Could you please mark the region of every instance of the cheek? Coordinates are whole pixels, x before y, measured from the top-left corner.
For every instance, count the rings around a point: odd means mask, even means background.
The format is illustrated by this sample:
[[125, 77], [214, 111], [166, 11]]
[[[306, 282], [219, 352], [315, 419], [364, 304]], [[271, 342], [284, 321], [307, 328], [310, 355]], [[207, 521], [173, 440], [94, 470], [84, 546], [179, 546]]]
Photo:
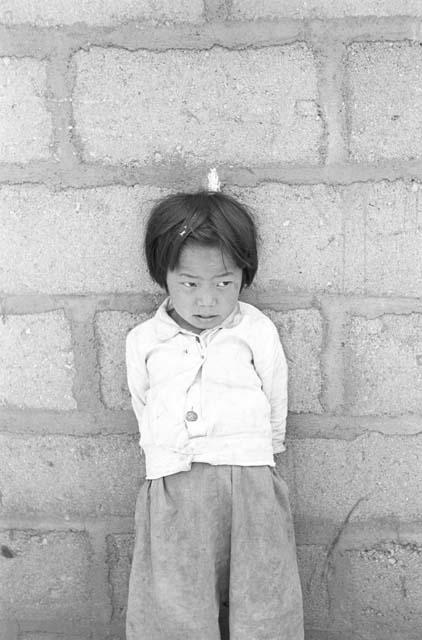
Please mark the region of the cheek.
[[240, 285], [239, 284], [239, 289], [232, 289], [228, 295], [226, 295], [225, 300], [227, 305], [234, 306], [238, 300], [239, 294]]
[[171, 297], [174, 305], [188, 305], [191, 298], [191, 295], [188, 295], [191, 293], [188, 289], [184, 290], [185, 289], [174, 288]]

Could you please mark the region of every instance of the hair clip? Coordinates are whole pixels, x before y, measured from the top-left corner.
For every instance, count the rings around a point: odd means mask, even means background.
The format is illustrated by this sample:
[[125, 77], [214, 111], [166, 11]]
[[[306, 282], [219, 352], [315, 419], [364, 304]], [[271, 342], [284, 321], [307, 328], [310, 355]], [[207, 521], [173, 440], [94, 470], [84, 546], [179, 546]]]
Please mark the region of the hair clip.
[[187, 224], [185, 224], [182, 229], [183, 230], [179, 232], [179, 236], [183, 237], [186, 234], [187, 230]]

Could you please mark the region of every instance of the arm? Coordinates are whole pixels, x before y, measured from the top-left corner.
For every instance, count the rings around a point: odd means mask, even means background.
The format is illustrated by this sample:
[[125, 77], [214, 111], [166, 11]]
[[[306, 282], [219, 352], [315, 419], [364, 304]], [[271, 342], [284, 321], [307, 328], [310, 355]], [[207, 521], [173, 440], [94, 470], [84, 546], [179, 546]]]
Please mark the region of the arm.
[[145, 362], [145, 355], [133, 331], [131, 331], [126, 338], [126, 357], [127, 377], [128, 385], [131, 396], [132, 406], [138, 422], [139, 429], [141, 430], [141, 420], [146, 400], [146, 392], [148, 388], [148, 377]]
[[277, 454], [285, 450], [284, 444], [287, 410], [287, 381], [288, 373], [286, 360], [277, 329], [273, 322], [268, 319], [259, 335], [259, 339], [254, 352], [254, 358], [256, 370], [262, 381], [262, 387], [271, 407], [271, 419], [273, 453]]
[[280, 341], [276, 327], [274, 325], [273, 338], [273, 344], [272, 365], [270, 371], [270, 392], [269, 396], [271, 407], [271, 421], [272, 431], [273, 453], [277, 454], [285, 450], [284, 445], [288, 404], [288, 396], [287, 389], [288, 375], [287, 364], [283, 348]]

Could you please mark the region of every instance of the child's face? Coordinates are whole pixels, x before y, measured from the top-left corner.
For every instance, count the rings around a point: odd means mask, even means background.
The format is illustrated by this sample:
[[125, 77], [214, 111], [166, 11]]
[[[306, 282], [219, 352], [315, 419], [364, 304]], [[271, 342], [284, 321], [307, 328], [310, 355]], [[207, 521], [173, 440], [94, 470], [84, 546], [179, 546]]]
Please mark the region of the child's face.
[[167, 271], [167, 283], [168, 291], [175, 310], [173, 317], [181, 326], [196, 333], [219, 325], [235, 308], [240, 291], [242, 280], [242, 270], [233, 261], [230, 256], [223, 254], [219, 247], [204, 246], [197, 244], [188, 244], [183, 249], [179, 257], [179, 263], [174, 271]]

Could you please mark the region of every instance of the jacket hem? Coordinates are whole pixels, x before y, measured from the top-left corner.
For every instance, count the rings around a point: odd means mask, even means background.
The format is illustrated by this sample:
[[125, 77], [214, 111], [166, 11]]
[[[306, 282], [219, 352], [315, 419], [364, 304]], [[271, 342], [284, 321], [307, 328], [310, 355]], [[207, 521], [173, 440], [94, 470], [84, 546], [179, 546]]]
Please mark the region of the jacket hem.
[[[199, 462], [206, 463], [214, 466], [221, 465], [246, 466], [275, 466], [273, 451], [271, 446], [263, 445], [262, 440], [259, 447], [255, 440], [248, 449], [239, 451], [238, 449], [227, 448], [227, 450], [212, 451], [212, 447], [201, 450], [178, 451], [156, 446], [144, 447], [146, 466], [146, 479], [155, 479], [181, 472], [190, 470], [193, 462]], [[203, 449], [200, 445], [199, 449]]]

